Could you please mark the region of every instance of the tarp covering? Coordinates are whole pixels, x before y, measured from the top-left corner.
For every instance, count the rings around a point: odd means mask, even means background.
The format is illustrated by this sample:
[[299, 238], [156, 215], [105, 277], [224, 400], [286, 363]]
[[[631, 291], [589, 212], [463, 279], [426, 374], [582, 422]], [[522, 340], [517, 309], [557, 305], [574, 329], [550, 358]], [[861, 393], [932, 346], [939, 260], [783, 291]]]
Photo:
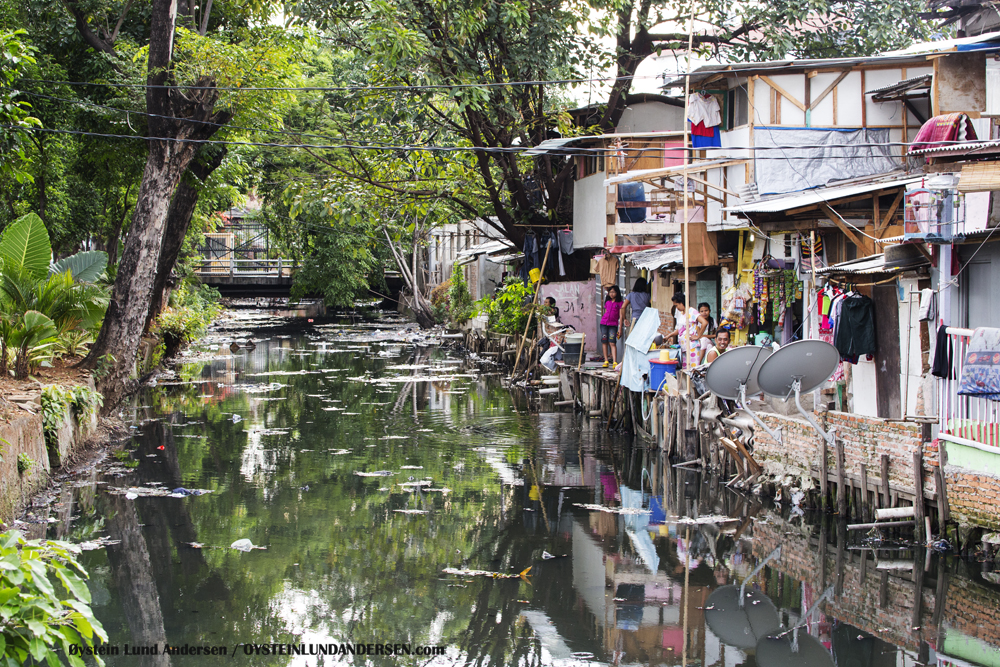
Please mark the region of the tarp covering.
[[641, 392], [645, 390], [647, 382], [644, 378], [650, 374], [650, 365], [647, 355], [654, 338], [657, 334], [660, 323], [659, 310], [648, 306], [643, 311], [625, 342], [625, 349], [621, 375], [621, 385], [635, 392]]
[[833, 182], [891, 172], [899, 167], [899, 161], [891, 155], [889, 129], [869, 129], [847, 130], [803, 128], [755, 127], [754, 138], [757, 149], [755, 159], [756, 182], [759, 195], [779, 194], [806, 190], [827, 185]]

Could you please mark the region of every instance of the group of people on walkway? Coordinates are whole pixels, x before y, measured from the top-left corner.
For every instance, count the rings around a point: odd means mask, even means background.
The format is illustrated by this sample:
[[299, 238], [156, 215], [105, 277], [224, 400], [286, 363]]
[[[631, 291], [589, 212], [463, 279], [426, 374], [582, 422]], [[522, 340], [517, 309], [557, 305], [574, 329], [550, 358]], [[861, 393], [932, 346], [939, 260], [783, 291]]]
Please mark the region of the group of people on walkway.
[[[678, 343], [692, 355], [686, 358], [697, 357], [697, 364], [711, 363], [729, 347], [730, 333], [726, 328], [717, 328], [708, 303], [700, 303], [697, 310], [687, 306], [685, 295], [679, 292], [672, 296], [674, 328], [661, 339], [668, 343]], [[627, 322], [631, 327], [641, 315], [643, 310], [651, 305], [647, 281], [643, 278], [637, 278], [631, 291], [623, 298], [617, 285], [613, 285], [608, 288], [602, 317], [600, 321], [600, 329], [604, 367], [618, 366], [617, 340], [623, 338]]]

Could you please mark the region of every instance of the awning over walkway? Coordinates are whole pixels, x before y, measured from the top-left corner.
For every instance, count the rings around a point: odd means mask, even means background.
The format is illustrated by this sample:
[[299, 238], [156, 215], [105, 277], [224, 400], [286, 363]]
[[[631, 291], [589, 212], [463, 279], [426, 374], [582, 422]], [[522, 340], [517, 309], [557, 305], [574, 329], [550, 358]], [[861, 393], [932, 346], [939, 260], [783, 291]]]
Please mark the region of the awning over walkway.
[[883, 190], [887, 190], [909, 185], [921, 181], [925, 176], [902, 175], [891, 179], [848, 185], [823, 187], [803, 192], [727, 207], [726, 211], [738, 213], [776, 213], [819, 205], [861, 194]]
[[470, 247], [458, 252], [456, 258], [456, 263], [462, 265], [470, 263], [482, 255], [491, 255], [499, 253], [508, 253], [516, 248], [509, 240], [503, 240], [489, 240]]
[[817, 269], [816, 274], [825, 276], [838, 277], [863, 276], [867, 277], [900, 273], [904, 271], [910, 271], [931, 264], [924, 256], [916, 256], [910, 253], [895, 260], [886, 261], [886, 254], [882, 253]]
[[653, 271], [674, 264], [683, 264], [683, 250], [681, 244], [673, 244], [665, 247], [660, 247], [634, 252], [624, 254], [623, 257], [637, 268]]

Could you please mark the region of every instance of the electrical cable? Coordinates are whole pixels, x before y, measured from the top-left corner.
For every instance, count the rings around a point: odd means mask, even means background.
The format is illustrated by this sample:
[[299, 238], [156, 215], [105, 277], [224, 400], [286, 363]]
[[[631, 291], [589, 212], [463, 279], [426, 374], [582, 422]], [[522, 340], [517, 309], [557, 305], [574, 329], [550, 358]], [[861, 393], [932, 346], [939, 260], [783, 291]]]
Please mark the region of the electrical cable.
[[[346, 143], [334, 144], [295, 144], [276, 142], [262, 142], [166, 137], [154, 137], [105, 133], [77, 130], [37, 127], [25, 127], [10, 125], [0, 125], [0, 129], [24, 132], [34, 132], [116, 139], [122, 139], [215, 145], [332, 150], [342, 149], [351, 150], [437, 152], [475, 152], [541, 155], [551, 152], [540, 152], [537, 146], [484, 147], [468, 146], [402, 145], [374, 144], [370, 145]], [[551, 151], [559, 157], [581, 157], [607, 152], [608, 148], [586, 148], [578, 147], [571, 150]], [[732, 150], [779, 150], [809, 148], [809, 144], [793, 146], [745, 147], [726, 147]], [[826, 148], [882, 147], [892, 145], [909, 145], [904, 142], [889, 142], [878, 144], [863, 144], [825, 145]], [[753, 160], [794, 160], [786, 156], [756, 157]], [[824, 159], [858, 159], [854, 156], [828, 156]], [[676, 151], [676, 148], [643, 149], [649, 151]], [[690, 170], [700, 167], [711, 168], [712, 165], [699, 165], [695, 163]], [[175, 119], [179, 121], [203, 122], [180, 118]], [[260, 132], [266, 133], [271, 131], [261, 128]], [[936, 142], [951, 144], [963, 142]]]
[[545, 85], [561, 85], [608, 81], [620, 81], [642, 79], [658, 79], [660, 75], [627, 75], [589, 78], [538, 80], [484, 83], [410, 85], [324, 86], [273, 86], [269, 87], [239, 86], [193, 86], [185, 85], [91, 82], [69, 81], [42, 79], [21, 79], [25, 81], [56, 85], [104, 87], [134, 89], [170, 89], [228, 91], [242, 92], [247, 91], [292, 91], [315, 92], [363, 92], [376, 91], [399, 92], [413, 92], [437, 90], [450, 90], [472, 88], [500, 88]]

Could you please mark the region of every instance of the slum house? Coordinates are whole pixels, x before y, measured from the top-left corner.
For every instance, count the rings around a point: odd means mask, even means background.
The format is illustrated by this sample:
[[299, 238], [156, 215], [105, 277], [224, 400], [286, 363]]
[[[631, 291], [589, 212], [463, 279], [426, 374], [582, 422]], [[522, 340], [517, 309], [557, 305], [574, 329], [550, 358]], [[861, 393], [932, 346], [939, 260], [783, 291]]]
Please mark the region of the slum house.
[[[798, 338], [829, 338], [826, 306], [813, 306], [821, 296], [871, 299], [877, 345], [871, 354], [843, 362], [815, 404], [838, 435], [837, 445], [824, 452], [823, 442], [805, 420], [787, 415], [787, 405], [772, 401], [764, 420], [784, 436], [780, 444], [766, 433], [757, 434], [757, 457], [771, 461], [770, 471], [817, 479], [823, 492], [836, 486], [838, 505], [894, 504], [923, 496], [946, 518], [948, 511], [932, 422], [940, 393], [928, 378], [931, 327], [921, 322], [920, 289], [935, 289], [940, 245], [903, 238], [906, 192], [926, 183], [923, 170], [903, 153], [931, 117], [963, 112], [956, 137], [990, 136], [989, 119], [984, 119], [986, 56], [997, 48], [989, 35], [921, 45], [876, 57], [707, 66], [692, 74], [693, 95], [715, 98], [719, 121], [710, 138], [700, 140], [685, 171], [682, 135], [582, 137], [547, 148], [600, 145], [604, 150], [580, 158], [574, 209], [574, 238], [616, 253], [627, 262], [654, 273], [653, 287], [668, 286], [652, 303], [666, 313], [681, 261], [677, 233], [702, 234], [717, 254], [701, 258], [693, 241], [694, 305], [703, 268], [717, 262], [720, 316], [731, 320], [737, 345], [765, 332], [781, 343]], [[641, 184], [642, 217], [628, 215], [622, 185]], [[644, 428], [661, 441], [669, 432], [667, 411], [660, 409]], [[685, 183], [688, 191], [688, 219], [682, 221]]]
[[[532, 268], [540, 269], [545, 262], [545, 280], [540, 289], [539, 303], [551, 296], [559, 309], [559, 322], [584, 335], [585, 355], [590, 356], [600, 352], [598, 325], [601, 315], [601, 289], [596, 276], [584, 268], [583, 276], [575, 269], [581, 265], [577, 255], [585, 255], [588, 260], [605, 247], [605, 194], [600, 182], [605, 176], [606, 155], [612, 143], [623, 141], [635, 146], [659, 150], [667, 136], [679, 142], [683, 115], [683, 102], [662, 95], [634, 94], [628, 96], [626, 108], [614, 134], [550, 139], [527, 151], [529, 155], [572, 160], [575, 168], [575, 180], [572, 194], [573, 224], [565, 227], [538, 227], [530, 229], [526, 239], [525, 265], [517, 267], [526, 277]], [[590, 105], [569, 111], [576, 125], [586, 127], [597, 123], [602, 105]], [[592, 218], [595, 210], [600, 210], [602, 223], [598, 226], [580, 222]], [[548, 262], [543, 258], [547, 237], [554, 241]], [[622, 273], [619, 280], [623, 289], [628, 275]], [[543, 337], [547, 332], [541, 327], [536, 336]]]
[[[798, 418], [776, 413], [764, 419], [783, 436], [781, 444], [758, 428], [756, 456], [774, 461], [776, 471], [819, 477], [821, 488], [836, 482], [839, 503], [886, 505], [922, 494], [946, 518], [949, 512], [934, 430], [984, 430], [966, 410], [961, 426], [947, 422], [945, 396], [929, 373], [935, 319], [920, 309], [921, 290], [940, 296], [955, 322], [968, 323], [968, 308], [986, 295], [973, 279], [952, 299], [956, 286], [935, 269], [948, 261], [952, 239], [926, 223], [923, 232], [906, 233], [905, 217], [925, 218], [936, 202], [950, 206], [959, 200], [936, 189], [906, 146], [944, 116], [952, 123], [955, 139], [994, 135], [986, 110], [988, 63], [1000, 46], [1000, 35], [981, 36], [924, 44], [874, 58], [776, 62], [701, 68], [692, 77], [692, 88], [720, 89], [736, 110], [746, 107], [745, 125], [723, 133], [723, 154], [736, 156], [725, 149], [727, 134], [750, 158], [743, 168], [744, 187], [737, 186], [738, 170], [730, 167], [728, 185], [741, 192], [742, 202], [720, 207], [721, 224], [748, 227], [753, 237], [753, 265], [741, 260], [735, 297], [756, 304], [753, 320], [781, 343], [797, 337], [833, 340], [819, 297], [870, 299], [875, 342], [871, 354], [843, 360], [816, 407], [831, 407], [825, 420], [838, 434], [837, 451], [826, 453], [816, 432]], [[985, 230], [987, 207], [980, 198], [966, 198], [964, 223], [970, 232]], [[958, 518], [993, 526], [1000, 519], [995, 512], [983, 512], [981, 499], [956, 509]], [[806, 308], [787, 308], [789, 270], [795, 271]], [[971, 481], [961, 471], [947, 472], [948, 482]], [[732, 303], [723, 299], [724, 314], [734, 311]], [[771, 410], [788, 412], [772, 399]], [[791, 310], [792, 324], [779, 313]], [[982, 268], [981, 285], [991, 269]], [[986, 309], [977, 321], [987, 323]]]

